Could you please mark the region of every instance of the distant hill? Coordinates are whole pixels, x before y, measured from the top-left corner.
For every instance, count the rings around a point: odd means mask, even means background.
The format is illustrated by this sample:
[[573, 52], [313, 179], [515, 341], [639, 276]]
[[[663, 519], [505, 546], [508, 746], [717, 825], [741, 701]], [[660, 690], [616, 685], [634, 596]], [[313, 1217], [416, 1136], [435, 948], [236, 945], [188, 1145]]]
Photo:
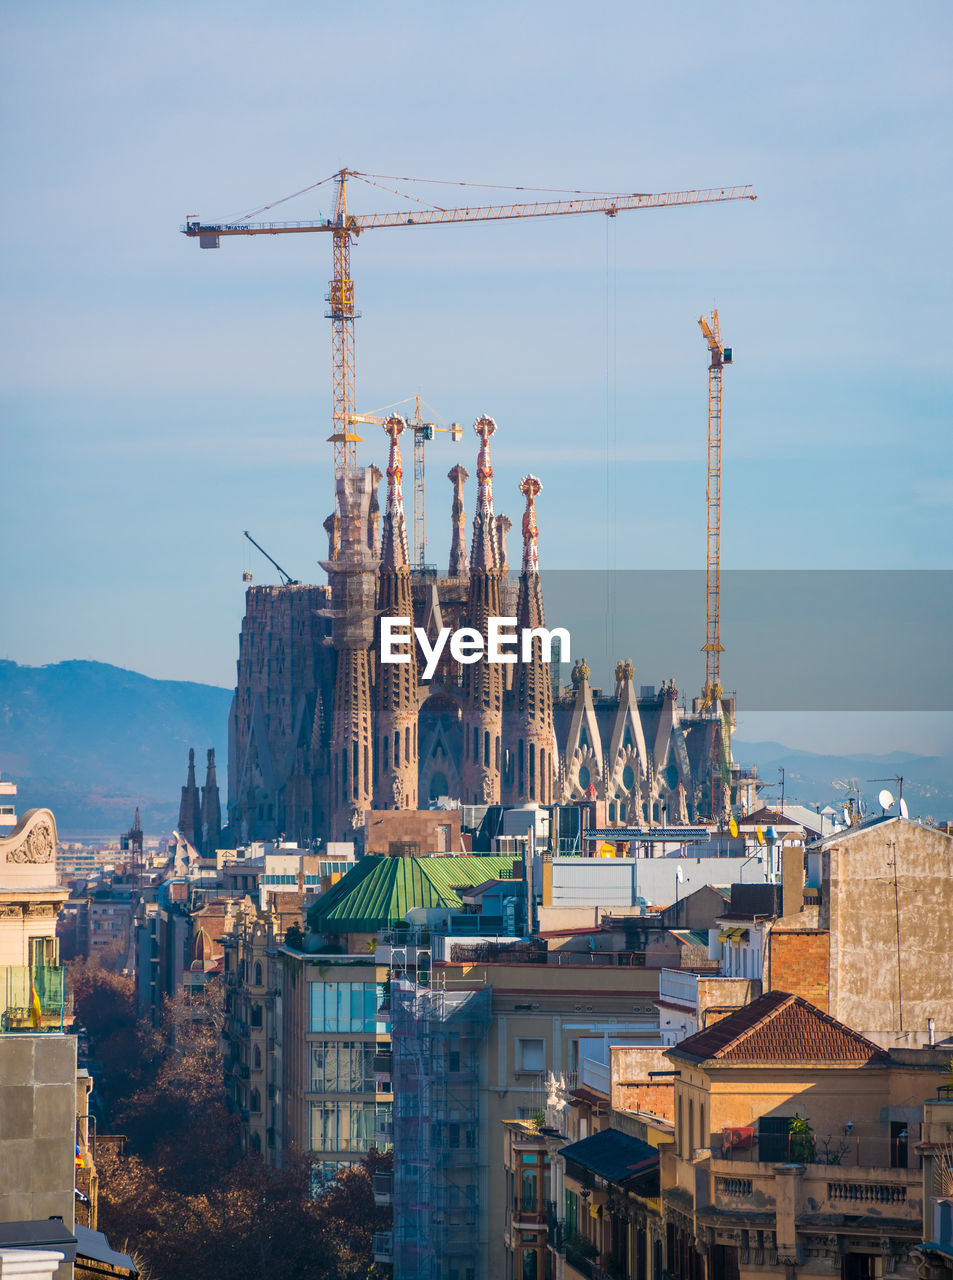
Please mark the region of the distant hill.
[[53, 809], [62, 836], [117, 836], [131, 825], [136, 805], [140, 805], [143, 828], [150, 835], [167, 834], [177, 819], [179, 794], [186, 777], [188, 748], [195, 746], [199, 786], [204, 780], [206, 748], [215, 747], [223, 806], [225, 799], [227, 752], [227, 722], [232, 690], [196, 683], [158, 680], [104, 663], [73, 661], [32, 668], [0, 659], [0, 773], [18, 784], [18, 814], [38, 805]]
[[[778, 768], [785, 767], [785, 797], [792, 802], [830, 804], [836, 807], [846, 802], [849, 793], [845, 784], [858, 782], [869, 812], [880, 812], [875, 800], [879, 791], [886, 786], [896, 797], [898, 789], [893, 783], [869, 781], [899, 775], [903, 776], [903, 796], [913, 817], [932, 817], [938, 820], [953, 819], [953, 759], [947, 756], [924, 756], [902, 751], [879, 755], [861, 753], [845, 756], [819, 754], [790, 748], [776, 742], [745, 742], [734, 738], [731, 753], [739, 763], [757, 766], [759, 775], [767, 782], [778, 782]], [[780, 801], [779, 787], [763, 792], [767, 804]]]
[[[136, 805], [140, 806], [144, 830], [150, 835], [167, 835], [177, 820], [180, 789], [185, 780], [189, 746], [196, 749], [198, 783], [204, 782], [205, 750], [215, 746], [223, 808], [227, 785], [227, 720], [232, 690], [196, 683], [159, 680], [103, 663], [76, 660], [35, 668], [0, 660], [0, 773], [19, 784], [18, 812], [40, 805], [53, 809], [62, 835], [115, 837], [130, 827]], [[734, 742], [732, 751], [739, 763], [755, 764], [765, 781], [776, 781], [778, 766], [786, 768], [786, 794], [793, 802], [838, 804], [848, 793], [836, 783], [859, 779], [865, 798], [872, 803], [881, 785], [866, 780], [903, 773], [905, 795], [913, 815], [953, 818], [953, 759], [898, 752], [887, 755], [832, 756], [800, 751], [775, 742]], [[777, 788], [764, 792], [766, 802], [779, 798]]]

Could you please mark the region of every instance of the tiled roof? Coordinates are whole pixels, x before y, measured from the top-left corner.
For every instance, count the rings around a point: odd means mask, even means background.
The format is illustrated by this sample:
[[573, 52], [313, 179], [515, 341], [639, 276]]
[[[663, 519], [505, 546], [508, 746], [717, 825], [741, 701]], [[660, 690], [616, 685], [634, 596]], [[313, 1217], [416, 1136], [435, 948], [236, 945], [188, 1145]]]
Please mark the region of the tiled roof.
[[461, 855], [456, 856], [405, 857], [371, 856], [363, 858], [339, 881], [318, 899], [308, 912], [308, 923], [314, 932], [375, 932], [404, 920], [408, 911], [416, 907], [461, 909], [462, 904], [458, 890], [471, 888], [494, 878], [505, 878], [512, 873], [513, 857]]
[[697, 1061], [710, 1060], [727, 1063], [836, 1062], [864, 1063], [884, 1060], [887, 1056], [878, 1046], [800, 997], [777, 991], [770, 991], [709, 1027], [687, 1038], [669, 1050], [669, 1055]]

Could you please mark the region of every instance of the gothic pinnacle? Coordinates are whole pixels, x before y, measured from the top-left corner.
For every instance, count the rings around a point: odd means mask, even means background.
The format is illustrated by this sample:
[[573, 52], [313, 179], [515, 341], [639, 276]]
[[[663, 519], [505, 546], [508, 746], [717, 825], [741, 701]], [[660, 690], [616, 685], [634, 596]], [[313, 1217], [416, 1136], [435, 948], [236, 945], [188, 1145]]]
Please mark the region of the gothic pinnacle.
[[538, 574], [539, 570], [538, 551], [538, 530], [535, 507], [535, 498], [541, 492], [542, 486], [538, 478], [532, 475], [526, 475], [521, 480], [519, 488], [526, 500], [522, 523], [523, 549], [522, 572]]
[[471, 570], [486, 570], [499, 569], [497, 539], [493, 507], [492, 482], [493, 471], [490, 459], [489, 439], [498, 430], [495, 421], [487, 415], [482, 415], [474, 424], [474, 430], [480, 439], [477, 467], [478, 490], [471, 556]]
[[390, 438], [390, 450], [387, 471], [387, 497], [382, 555], [384, 568], [394, 569], [410, 567], [405, 514], [402, 493], [402, 463], [398, 438], [407, 425], [401, 416], [395, 414], [388, 418], [383, 428]]

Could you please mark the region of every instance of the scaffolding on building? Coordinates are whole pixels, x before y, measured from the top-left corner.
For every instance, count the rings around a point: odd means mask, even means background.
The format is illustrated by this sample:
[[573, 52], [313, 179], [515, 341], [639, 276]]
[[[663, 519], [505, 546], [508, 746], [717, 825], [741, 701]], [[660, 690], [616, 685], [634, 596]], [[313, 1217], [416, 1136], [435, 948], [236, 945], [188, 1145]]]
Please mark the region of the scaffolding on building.
[[394, 1113], [394, 1280], [454, 1280], [479, 1275], [476, 1261], [481, 1252], [481, 1233], [486, 1231], [485, 1203], [487, 1175], [486, 1135], [481, 1132], [480, 1097], [481, 1059], [490, 1023], [491, 989], [453, 991], [394, 983], [392, 994]]

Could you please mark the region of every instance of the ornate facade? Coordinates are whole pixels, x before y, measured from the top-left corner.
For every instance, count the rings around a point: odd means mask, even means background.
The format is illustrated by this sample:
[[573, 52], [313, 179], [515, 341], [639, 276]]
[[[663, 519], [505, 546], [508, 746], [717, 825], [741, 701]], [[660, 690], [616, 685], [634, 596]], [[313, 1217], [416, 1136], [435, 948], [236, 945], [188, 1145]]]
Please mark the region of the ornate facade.
[[380, 662], [380, 616], [409, 617], [433, 641], [442, 628], [472, 627], [485, 638], [490, 617], [516, 617], [518, 628], [545, 626], [536, 502], [542, 486], [533, 475], [523, 478], [522, 561], [518, 578], [509, 576], [506, 537], [512, 522], [494, 510], [491, 442], [497, 424], [484, 414], [473, 426], [479, 440], [476, 505], [468, 554], [465, 535], [464, 487], [469, 473], [459, 464], [448, 473], [453, 488], [450, 565], [446, 576], [410, 566], [402, 492], [401, 419], [393, 416], [384, 426], [390, 440], [385, 511], [381, 517], [376, 491], [383, 474], [376, 466], [337, 473], [337, 512], [324, 522], [329, 541], [326, 586], [261, 586], [248, 588], [229, 731], [229, 822], [232, 842], [283, 836], [301, 841], [350, 839], [362, 828], [368, 808], [422, 808], [444, 795], [466, 804], [568, 803], [586, 798], [604, 800], [609, 825], [691, 821], [714, 811], [721, 817], [732, 774], [726, 736], [735, 710], [730, 699], [703, 713], [685, 714], [672, 683], [636, 694], [633, 663], [620, 661], [613, 695], [591, 688], [588, 664], [577, 659], [567, 688], [555, 680], [536, 637], [529, 663], [457, 662], [445, 647], [432, 678], [424, 681], [411, 643], [406, 664]]

